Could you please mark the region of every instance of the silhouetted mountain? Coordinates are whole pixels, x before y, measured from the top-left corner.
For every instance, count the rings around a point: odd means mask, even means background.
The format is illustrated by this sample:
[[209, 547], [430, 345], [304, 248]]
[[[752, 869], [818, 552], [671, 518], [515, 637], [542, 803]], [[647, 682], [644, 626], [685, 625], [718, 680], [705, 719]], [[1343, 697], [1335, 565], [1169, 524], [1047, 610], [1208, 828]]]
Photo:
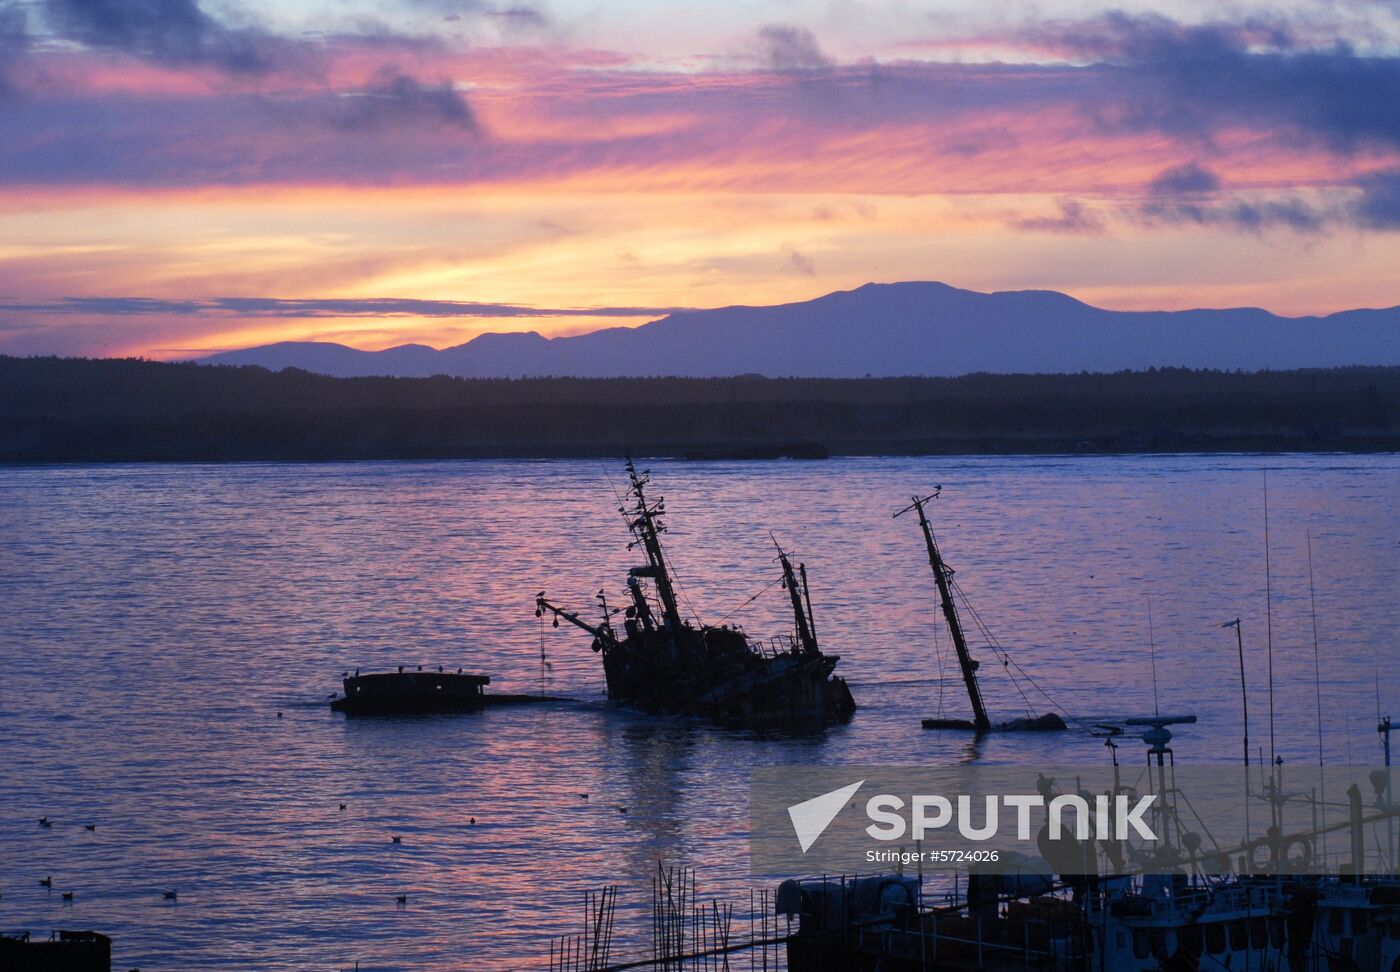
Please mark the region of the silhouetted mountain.
[[572, 337], [545, 338], [534, 332], [484, 334], [464, 344], [439, 351], [415, 344], [370, 353], [331, 343], [287, 342], [210, 356], [200, 363], [293, 367], [338, 377], [451, 375], [464, 377], [541, 376], [613, 377], [632, 376], [716, 377], [755, 373], [772, 377], [949, 376], [977, 373], [1054, 373], [1176, 367], [1250, 370], [1400, 364], [1400, 308], [1346, 311], [1323, 317], [1284, 318], [1258, 308], [1164, 312], [1122, 312], [1099, 309], [1059, 293], [1046, 291], [980, 293], [929, 282], [868, 285], [799, 303], [762, 307], [739, 306], [676, 313], [635, 328], [612, 328]]

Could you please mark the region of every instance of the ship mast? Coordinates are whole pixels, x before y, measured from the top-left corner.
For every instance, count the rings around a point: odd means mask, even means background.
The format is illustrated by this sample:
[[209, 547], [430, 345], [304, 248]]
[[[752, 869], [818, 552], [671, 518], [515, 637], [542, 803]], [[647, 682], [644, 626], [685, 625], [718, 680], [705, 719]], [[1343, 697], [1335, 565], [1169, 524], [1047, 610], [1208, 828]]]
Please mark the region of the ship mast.
[[630, 481], [630, 493], [637, 501], [631, 512], [624, 510], [629, 528], [636, 538], [632, 546], [642, 545], [649, 563], [644, 567], [631, 568], [629, 575], [633, 577], [647, 577], [652, 579], [663, 608], [663, 625], [668, 632], [674, 634], [680, 630], [682, 623], [674, 591], [664, 559], [659, 537], [664, 528], [657, 517], [664, 512], [664, 497], [649, 507], [643, 490], [649, 479], [644, 473], [639, 474], [629, 457], [626, 466]]
[[[797, 574], [786, 554], [774, 539], [782, 569], [784, 586], [788, 591], [793, 609], [799, 642], [803, 651], [809, 653], [815, 653], [819, 651], [814, 628], [814, 621], [811, 615], [810, 596], [807, 589], [805, 565], [801, 565], [801, 583], [800, 588]], [[804, 594], [807, 598], [804, 606]]]
[[952, 571], [942, 559], [924, 508], [925, 502], [938, 496], [936, 492], [926, 498], [913, 497], [913, 503], [895, 515], [896, 517], [912, 509], [917, 512], [940, 597], [942, 610], [955, 648], [974, 714], [974, 729], [979, 732], [990, 730], [991, 726], [982, 698], [976, 674], [978, 664], [970, 655], [950, 586]]

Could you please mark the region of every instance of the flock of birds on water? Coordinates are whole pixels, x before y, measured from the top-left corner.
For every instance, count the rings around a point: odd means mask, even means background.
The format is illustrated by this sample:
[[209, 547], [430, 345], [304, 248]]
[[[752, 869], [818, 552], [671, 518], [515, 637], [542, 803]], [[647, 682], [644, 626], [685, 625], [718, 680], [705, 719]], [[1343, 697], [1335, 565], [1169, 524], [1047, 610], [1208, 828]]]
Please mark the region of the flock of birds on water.
[[[178, 903], [178, 890], [172, 888], [161, 891], [164, 900]], [[39, 828], [52, 829], [54, 821], [46, 815], [38, 818]], [[66, 904], [72, 904], [75, 899], [75, 891], [70, 890], [61, 892], [61, 900]], [[50, 875], [38, 881], [41, 886], [52, 892], [54, 878]], [[404, 908], [407, 904], [408, 898], [407, 893], [396, 895], [395, 904]], [[403, 838], [399, 835], [391, 835], [391, 844], [401, 846]], [[84, 824], [84, 829], [89, 832], [95, 832], [97, 827], [95, 823]], [[348, 809], [348, 803], [338, 802], [338, 808], [342, 813]], [[626, 814], [629, 809], [625, 806], [618, 805], [616, 808], [620, 814]], [[583, 800], [588, 800], [590, 796], [587, 792], [580, 792], [576, 795]], [[469, 826], [475, 826], [477, 822], [474, 816], [469, 818]], [[279, 710], [276, 717], [281, 718], [282, 714]], [[0, 900], [4, 895], [0, 893]]]
[[[163, 900], [178, 902], [178, 890], [171, 888], [162, 891]], [[55, 821], [46, 815], [39, 818], [37, 822], [40, 828], [47, 829], [52, 829]], [[61, 900], [67, 904], [73, 904], [77, 893], [71, 890], [61, 892]], [[38, 881], [39, 885], [52, 892], [53, 886], [53, 875], [48, 875]], [[88, 832], [95, 832], [98, 827], [95, 823], [84, 824], [84, 830]], [[342, 811], [346, 808], [346, 804], [341, 804]], [[4, 894], [0, 893], [1, 900]]]

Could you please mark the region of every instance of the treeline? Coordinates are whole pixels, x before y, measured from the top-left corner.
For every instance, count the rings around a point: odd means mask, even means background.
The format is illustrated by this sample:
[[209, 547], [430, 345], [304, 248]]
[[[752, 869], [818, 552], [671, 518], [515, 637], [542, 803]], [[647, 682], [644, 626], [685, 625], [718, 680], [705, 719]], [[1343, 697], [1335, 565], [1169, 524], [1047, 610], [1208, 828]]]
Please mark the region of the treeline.
[[973, 375], [956, 378], [816, 379], [762, 377], [585, 379], [333, 378], [290, 369], [275, 373], [259, 367], [215, 367], [126, 359], [0, 358], [0, 462], [460, 457], [763, 453], [766, 448], [799, 444], [844, 453], [1288, 450], [1390, 450], [1400, 448], [1400, 368], [1369, 367], [1248, 373], [1181, 369], [1070, 375]]

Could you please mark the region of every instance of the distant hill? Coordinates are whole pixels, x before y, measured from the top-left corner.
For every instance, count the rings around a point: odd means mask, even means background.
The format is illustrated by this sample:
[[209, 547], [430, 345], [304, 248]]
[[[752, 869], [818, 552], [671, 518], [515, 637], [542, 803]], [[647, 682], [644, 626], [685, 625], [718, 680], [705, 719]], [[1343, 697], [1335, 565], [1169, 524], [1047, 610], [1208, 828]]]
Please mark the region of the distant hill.
[[772, 377], [953, 376], [977, 373], [1065, 373], [1173, 367], [1255, 370], [1400, 364], [1400, 308], [1346, 311], [1322, 317], [1286, 318], [1258, 308], [1164, 312], [1107, 311], [1052, 291], [973, 292], [932, 281], [869, 285], [804, 302], [766, 307], [739, 306], [675, 313], [635, 328], [612, 328], [572, 337], [545, 338], [537, 333], [486, 333], [464, 344], [440, 350], [413, 344], [370, 353], [332, 343], [287, 342], [212, 355], [199, 363], [294, 368], [340, 377], [393, 376], [525, 377], [530, 376], [622, 377], [633, 376], [720, 377], [755, 373]]

